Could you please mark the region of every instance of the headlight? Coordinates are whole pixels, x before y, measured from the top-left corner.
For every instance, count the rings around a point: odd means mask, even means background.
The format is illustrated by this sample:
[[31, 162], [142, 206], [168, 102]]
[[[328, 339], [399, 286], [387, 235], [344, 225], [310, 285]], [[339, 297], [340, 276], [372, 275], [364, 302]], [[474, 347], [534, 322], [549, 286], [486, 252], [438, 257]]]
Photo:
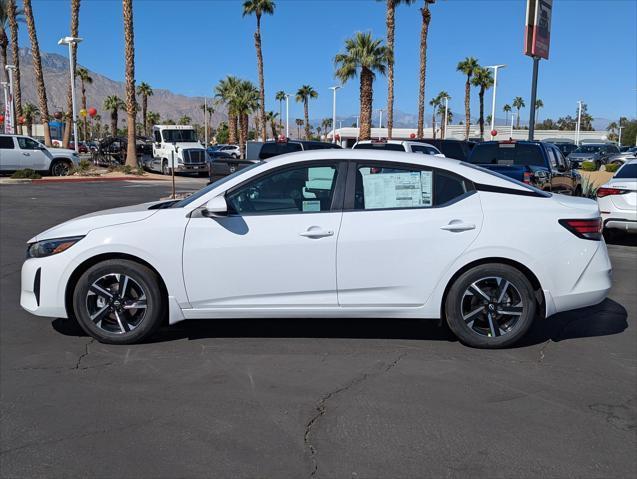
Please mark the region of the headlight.
[[83, 238], [85, 236], [77, 236], [73, 237], [62, 238], [46, 240], [33, 243], [27, 244], [27, 258], [42, 258], [60, 253], [68, 249]]

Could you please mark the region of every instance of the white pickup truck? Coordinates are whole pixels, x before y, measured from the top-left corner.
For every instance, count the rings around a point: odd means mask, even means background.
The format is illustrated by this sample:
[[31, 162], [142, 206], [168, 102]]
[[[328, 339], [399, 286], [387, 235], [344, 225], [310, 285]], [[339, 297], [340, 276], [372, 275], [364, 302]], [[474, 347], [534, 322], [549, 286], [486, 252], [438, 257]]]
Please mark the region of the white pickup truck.
[[144, 165], [147, 169], [165, 174], [170, 175], [174, 165], [174, 172], [193, 173], [208, 172], [207, 152], [198, 140], [196, 132], [191, 125], [154, 125], [153, 130], [153, 156], [144, 160]]
[[0, 172], [7, 173], [28, 168], [36, 171], [55, 176], [63, 176], [68, 175], [71, 169], [79, 164], [80, 157], [73, 150], [58, 148], [47, 148], [41, 143], [27, 136], [3, 134], [0, 137]]

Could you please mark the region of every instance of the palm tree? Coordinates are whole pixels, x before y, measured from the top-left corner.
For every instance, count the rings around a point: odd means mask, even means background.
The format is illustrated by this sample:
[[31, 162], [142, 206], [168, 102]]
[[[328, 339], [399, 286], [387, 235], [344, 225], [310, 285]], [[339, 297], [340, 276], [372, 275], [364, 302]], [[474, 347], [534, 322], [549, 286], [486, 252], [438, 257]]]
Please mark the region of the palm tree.
[[148, 124], [148, 98], [154, 94], [152, 87], [146, 82], [140, 82], [136, 90], [138, 95], [142, 96], [142, 105], [141, 105], [143, 125], [144, 134], [148, 136], [149, 135]]
[[[69, 144], [73, 126], [72, 110], [73, 100], [72, 96], [71, 83], [75, 79], [69, 79], [67, 90], [67, 113], [65, 119], [65, 128], [62, 142], [64, 147], [67, 148]], [[71, 0], [71, 37], [79, 37], [79, 18], [80, 0]], [[73, 69], [76, 70], [77, 66], [77, 45], [75, 42], [72, 46], [73, 54]], [[76, 139], [77, 142], [80, 139]]]
[[484, 97], [485, 91], [493, 86], [494, 81], [490, 69], [479, 67], [475, 69], [472, 81], [473, 86], [479, 87], [479, 116], [480, 134], [480, 138], [484, 140]]
[[[440, 117], [441, 128], [440, 129], [442, 138], [445, 138], [446, 130], [446, 126], [444, 118], [445, 112], [444, 101], [446, 97], [447, 102], [451, 99], [450, 95], [445, 91], [441, 91], [437, 96], [438, 101], [439, 99], [438, 113]], [[450, 116], [448, 115], [447, 121], [450, 122]], [[449, 111], [448, 107], [447, 109], [448, 113]]]
[[470, 91], [471, 79], [476, 68], [479, 67], [478, 61], [473, 57], [468, 57], [463, 61], [459, 62], [457, 66], [457, 71], [459, 71], [466, 75], [465, 92], [465, 118], [466, 122], [465, 135], [465, 139], [469, 140], [470, 124]]
[[389, 57], [389, 53], [386, 47], [382, 45], [382, 41], [373, 39], [370, 33], [357, 32], [354, 37], [346, 40], [345, 45], [346, 53], [340, 53], [335, 56], [336, 72], [336, 77], [343, 83], [360, 75], [360, 140], [369, 140], [371, 136], [371, 130], [373, 95], [373, 82], [375, 78], [375, 71], [385, 75], [387, 61]]
[[212, 116], [214, 113], [214, 108], [206, 103], [202, 103], [199, 108], [202, 110], [204, 116], [204, 120], [207, 116], [207, 129], [206, 133], [208, 137], [209, 138], [210, 138], [211, 126]]
[[327, 141], [327, 134], [332, 125], [332, 118], [326, 118], [322, 120], [321, 125], [325, 134], [326, 139]]
[[270, 111], [266, 114], [266, 116], [271, 128], [272, 136], [275, 140], [277, 138], [276, 121], [280, 114]]
[[27, 135], [32, 137], [32, 127], [36, 117], [39, 113], [37, 106], [31, 103], [25, 103], [22, 115], [24, 119], [27, 131]]
[[30, 38], [34, 75], [38, 94], [40, 115], [43, 127], [44, 138], [46, 146], [51, 147], [52, 145], [50, 131], [48, 122], [49, 116], [46, 91], [42, 69], [40, 53], [32, 7], [31, 0], [23, 0], [24, 13]]
[[304, 120], [302, 119], [297, 118], [295, 121], [295, 122], [297, 126], [297, 137], [299, 140], [301, 136], [300, 129], [304, 124]]
[[436, 118], [437, 110], [440, 105], [441, 99], [439, 95], [430, 100], [429, 105], [432, 106], [432, 125], [433, 139], [436, 139]]
[[[16, 118], [23, 117], [21, 93], [21, 77], [19, 51], [18, 32], [18, 22], [24, 22], [23, 11], [21, 8], [17, 8], [15, 0], [7, 0], [7, 16], [9, 25], [11, 40], [11, 44], [13, 65], [15, 66], [13, 82], [14, 84], [14, 101]], [[18, 123], [18, 133], [22, 133], [22, 128]], [[0, 1], [0, 9], [4, 9], [3, 8]], [[4, 26], [4, 23], [0, 17], [0, 21]], [[1, 38], [4, 34], [0, 33]], [[0, 16], [2, 15], [0, 10]]]
[[192, 121], [192, 118], [186, 115], [184, 115], [179, 118], [177, 123], [180, 125], [190, 125]]
[[519, 129], [520, 125], [520, 109], [525, 107], [525, 103], [523, 99], [524, 98], [517, 96], [519, 97], [515, 97], [512, 103], [513, 107], [515, 107], [517, 110], [516, 128]]
[[8, 19], [8, 9], [9, 9], [7, 0], [0, 0], [0, 57], [2, 61], [2, 65], [1, 65], [4, 70], [4, 80], [7, 84], [9, 82], [9, 78], [8, 71], [3, 67], [8, 64], [7, 60], [8, 38], [6, 32], [6, 27]]
[[148, 111], [145, 118], [145, 122], [147, 126], [153, 126], [160, 123], [160, 114], [156, 112]]
[[310, 136], [309, 109], [309, 100], [314, 99], [318, 97], [318, 92], [315, 91], [312, 86], [308, 85], [304, 85], [299, 88], [296, 94], [295, 98], [297, 102], [303, 102], [304, 107], [305, 129], [305, 134], [307, 140]]
[[118, 112], [125, 107], [124, 103], [118, 96], [112, 95], [105, 98], [103, 106], [105, 110], [110, 111], [110, 127], [112, 136], [117, 136]]
[[286, 99], [286, 95], [285, 91], [282, 91], [282, 90], [277, 92], [275, 97], [276, 99], [279, 103], [279, 128], [281, 131], [283, 126], [282, 123], [282, 105], [283, 103]]
[[102, 132], [101, 115], [98, 114], [93, 117], [93, 119], [92, 134], [93, 138], [100, 138]]
[[431, 15], [429, 8], [429, 3], [435, 3], [435, 0], [424, 0], [423, 8], [421, 8], [422, 21], [420, 41], [420, 63], [419, 86], [418, 119], [417, 138], [423, 138], [424, 134], [424, 113], [425, 93], [426, 71], [426, 64], [427, 42], [428, 31]]
[[509, 104], [505, 104], [503, 107], [503, 111], [505, 112], [506, 116], [506, 124], [508, 124], [508, 116], [512, 109], [510, 105]]
[[[81, 97], [82, 107], [85, 111], [87, 108], [86, 84], [92, 84], [93, 80], [89, 73], [87, 69], [83, 67], [78, 67], [75, 73], [80, 80], [81, 84]], [[84, 141], [87, 141], [88, 121], [87, 116], [84, 116], [83, 123], [84, 136]]]
[[397, 5], [402, 4], [410, 5], [417, 0], [376, 0], [379, 1], [386, 1], [387, 5], [386, 10], [387, 45], [389, 55], [387, 65], [388, 89], [387, 112], [387, 119], [388, 139], [392, 139], [393, 121], [394, 89], [394, 53], [395, 11]]
[[238, 115], [233, 111], [232, 104], [232, 100], [236, 92], [241, 81], [239, 78], [232, 76], [228, 76], [219, 82], [215, 88], [215, 97], [217, 98], [226, 105], [228, 117], [228, 144], [237, 144], [238, 140]]
[[264, 140], [267, 136], [266, 131], [265, 96], [262, 49], [261, 40], [261, 18], [263, 14], [273, 15], [275, 7], [275, 2], [271, 0], [245, 0], [243, 4], [243, 16], [255, 14], [256, 20], [256, 30], [254, 36], [258, 70], [259, 82], [259, 95], [260, 117], [261, 133]]
[[539, 119], [539, 109], [544, 107], [543, 101], [541, 99], [537, 99], [535, 103], [536, 117], [536, 121], [540, 120]]
[[249, 115], [255, 111], [259, 106], [259, 91], [250, 81], [240, 80], [230, 101], [230, 106], [237, 116], [239, 120], [239, 145], [241, 158], [245, 158], [245, 150], [249, 129]]
[[127, 123], [128, 136], [127, 147], [126, 164], [132, 167], [137, 167], [136, 142], [136, 121], [137, 104], [135, 96], [135, 56], [133, 18], [133, 9], [132, 0], [123, 0], [123, 11], [125, 46], [125, 66], [126, 108], [128, 116]]

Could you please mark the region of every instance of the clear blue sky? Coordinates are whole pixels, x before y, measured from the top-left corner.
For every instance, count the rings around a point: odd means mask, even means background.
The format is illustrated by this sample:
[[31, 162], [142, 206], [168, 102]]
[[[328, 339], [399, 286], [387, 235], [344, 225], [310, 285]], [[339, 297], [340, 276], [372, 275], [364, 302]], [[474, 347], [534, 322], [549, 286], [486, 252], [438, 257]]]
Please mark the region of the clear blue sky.
[[[538, 95], [546, 107], [540, 111], [541, 118], [574, 114], [577, 100], [585, 100], [592, 116], [612, 119], [637, 116], [637, 0], [554, 0], [551, 58], [541, 62]], [[230, 74], [257, 81], [256, 62], [253, 41], [254, 17], [241, 18], [241, 0], [134, 0], [136, 59], [136, 80], [187, 95], [209, 95], [219, 79]], [[277, 90], [295, 91], [301, 84], [311, 84], [319, 93], [319, 98], [311, 102], [310, 113], [313, 118], [331, 116], [331, 93], [327, 88], [335, 83], [333, 57], [355, 31], [371, 31], [376, 38], [385, 36], [385, 3], [372, 0], [277, 0], [275, 16], [263, 18], [263, 40], [266, 81], [267, 109], [279, 110], [273, 96]], [[455, 70], [457, 62], [467, 56], [474, 56], [484, 65], [504, 63], [509, 66], [499, 75], [498, 110], [515, 96], [522, 96], [529, 104], [532, 60], [522, 54], [525, 0], [440, 0], [433, 6], [429, 37], [426, 95], [428, 99], [444, 89], [452, 96], [450, 106], [457, 115], [463, 111], [464, 77]], [[80, 15], [80, 35], [85, 38], [78, 52], [78, 62], [117, 81], [124, 78], [122, 9], [120, 0], [83, 0]], [[396, 41], [396, 109], [412, 114], [417, 111], [418, 88], [420, 15], [417, 5], [398, 7]], [[58, 39], [69, 32], [70, 0], [33, 0], [41, 50], [66, 54], [66, 50], [56, 45]], [[339, 115], [356, 115], [358, 108], [358, 81], [351, 81], [339, 93]], [[386, 103], [386, 79], [379, 76], [375, 84], [375, 108], [384, 108]], [[302, 105], [291, 103], [291, 117], [302, 117]], [[477, 91], [472, 91], [472, 108], [477, 115]], [[21, 34], [22, 46], [28, 46], [28, 37], [24, 28]], [[489, 91], [487, 105], [489, 113], [491, 96]], [[528, 108], [523, 111], [523, 118], [528, 117]]]

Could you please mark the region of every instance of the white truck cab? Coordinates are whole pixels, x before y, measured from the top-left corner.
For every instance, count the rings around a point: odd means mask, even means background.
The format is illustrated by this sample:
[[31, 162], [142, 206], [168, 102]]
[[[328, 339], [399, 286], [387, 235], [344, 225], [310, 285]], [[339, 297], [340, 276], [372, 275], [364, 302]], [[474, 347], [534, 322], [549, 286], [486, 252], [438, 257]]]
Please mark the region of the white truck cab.
[[192, 173], [207, 172], [208, 166], [206, 150], [198, 140], [194, 127], [189, 125], [154, 125], [153, 130], [153, 155], [151, 160], [146, 162], [146, 168], [166, 174], [170, 174], [174, 166], [174, 172], [188, 172]]

